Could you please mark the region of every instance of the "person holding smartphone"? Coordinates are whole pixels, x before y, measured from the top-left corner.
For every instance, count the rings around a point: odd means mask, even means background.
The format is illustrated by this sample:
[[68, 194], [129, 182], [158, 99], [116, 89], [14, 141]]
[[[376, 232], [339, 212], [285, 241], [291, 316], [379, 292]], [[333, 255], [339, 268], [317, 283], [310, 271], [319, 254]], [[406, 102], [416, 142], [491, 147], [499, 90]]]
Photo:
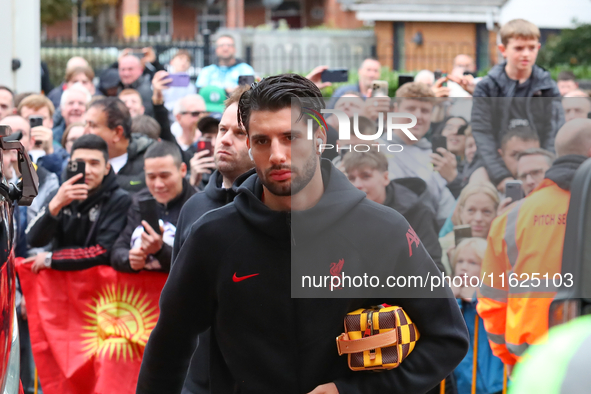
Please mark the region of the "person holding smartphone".
[[[77, 174], [63, 183], [57, 191], [47, 206], [43, 207], [30, 223], [25, 231], [29, 245], [33, 247], [43, 247], [51, 242], [53, 251], [40, 253], [27, 259], [24, 263], [33, 263], [32, 270], [35, 274], [44, 269], [69, 270], [79, 270], [103, 264], [108, 265], [110, 253], [117, 237], [125, 223], [127, 210], [131, 202], [130, 196], [119, 186], [115, 175], [108, 160], [108, 150], [106, 142], [96, 135], [84, 135], [73, 144], [71, 162], [84, 162], [85, 172]], [[85, 183], [79, 183], [82, 178]]]
[[[181, 209], [189, 198], [195, 194], [195, 190], [185, 178], [187, 174], [187, 165], [183, 162], [180, 150], [173, 143], [165, 141], [158, 141], [148, 148], [144, 157], [144, 165], [147, 187], [137, 193], [127, 213], [127, 223], [114, 245], [111, 257], [111, 264], [116, 270], [124, 272], [134, 272], [142, 270], [156, 270], [168, 272], [170, 268], [173, 243]], [[150, 225], [148, 213], [155, 214], [154, 223], [158, 218], [162, 224], [158, 223], [158, 228], [153, 228], [155, 224]], [[145, 206], [151, 206], [152, 212], [146, 212], [141, 207], [145, 201], [153, 203]]]

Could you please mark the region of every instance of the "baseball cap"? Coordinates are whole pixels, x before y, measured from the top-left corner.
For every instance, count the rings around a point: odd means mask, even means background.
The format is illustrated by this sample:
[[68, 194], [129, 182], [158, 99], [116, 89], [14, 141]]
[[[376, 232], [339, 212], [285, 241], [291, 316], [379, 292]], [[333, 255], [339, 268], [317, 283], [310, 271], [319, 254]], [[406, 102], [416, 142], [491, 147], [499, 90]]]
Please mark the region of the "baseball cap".
[[200, 89], [198, 94], [202, 96], [205, 102], [207, 112], [213, 112], [222, 113], [225, 108], [224, 102], [226, 98], [226, 93], [224, 89], [216, 86], [205, 86]]

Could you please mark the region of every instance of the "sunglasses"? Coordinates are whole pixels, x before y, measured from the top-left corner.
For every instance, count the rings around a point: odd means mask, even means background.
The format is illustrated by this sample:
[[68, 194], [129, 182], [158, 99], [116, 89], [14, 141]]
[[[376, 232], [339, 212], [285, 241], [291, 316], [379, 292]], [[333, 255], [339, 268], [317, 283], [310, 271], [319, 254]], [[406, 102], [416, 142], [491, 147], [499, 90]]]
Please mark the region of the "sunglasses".
[[190, 114], [193, 117], [197, 117], [201, 115], [203, 113], [200, 111], [195, 111], [191, 112], [181, 112], [181, 116], [182, 115]]

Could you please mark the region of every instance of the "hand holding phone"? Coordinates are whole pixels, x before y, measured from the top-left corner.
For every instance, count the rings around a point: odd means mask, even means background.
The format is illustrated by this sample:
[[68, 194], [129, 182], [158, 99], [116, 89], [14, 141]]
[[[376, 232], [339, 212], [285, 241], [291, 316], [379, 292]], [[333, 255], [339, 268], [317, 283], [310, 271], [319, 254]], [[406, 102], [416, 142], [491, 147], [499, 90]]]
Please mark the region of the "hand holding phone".
[[170, 83], [166, 84], [166, 86], [171, 87], [184, 87], [189, 86], [190, 82], [190, 77], [188, 74], [184, 73], [178, 73], [176, 74], [169, 74], [167, 78], [169, 78], [172, 80]]
[[[32, 129], [35, 127], [42, 126], [43, 124], [43, 117], [34, 115], [29, 117], [30, 128]], [[40, 141], [36, 140], [34, 146], [38, 148], [42, 146], [44, 141]]]
[[161, 235], [158, 213], [158, 206], [156, 201], [153, 197], [149, 197], [138, 201], [140, 210], [140, 215], [141, 219], [147, 222], [157, 234]]
[[197, 143], [196, 152], [200, 152], [206, 150], [210, 151], [209, 152], [208, 154], [203, 157], [209, 157], [213, 156], [214, 152], [213, 153], [212, 141], [208, 139], [200, 139]]
[[433, 136], [431, 141], [432, 147], [432, 152], [435, 153], [439, 154], [441, 157], [441, 153], [436, 150], [441, 147], [442, 148], [447, 149], [447, 137], [443, 136]]

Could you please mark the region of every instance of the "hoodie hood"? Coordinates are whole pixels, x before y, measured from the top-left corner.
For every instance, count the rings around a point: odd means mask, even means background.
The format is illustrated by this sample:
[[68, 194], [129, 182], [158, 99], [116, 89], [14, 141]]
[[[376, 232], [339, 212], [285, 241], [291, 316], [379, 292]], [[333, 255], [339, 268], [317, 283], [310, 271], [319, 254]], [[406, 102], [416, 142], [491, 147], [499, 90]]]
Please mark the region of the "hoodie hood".
[[211, 200], [219, 202], [224, 205], [232, 202], [237, 194], [237, 185], [241, 184], [254, 173], [254, 170], [249, 171], [237, 178], [230, 190], [223, 187], [223, 176], [217, 169], [211, 175], [207, 184], [204, 190], [204, 192]]
[[[493, 67], [488, 74], [492, 81], [497, 85], [499, 90], [503, 92], [503, 97], [512, 97], [515, 90], [519, 83], [518, 81], [509, 78], [505, 71], [506, 61]], [[538, 96], [534, 93], [538, 91], [554, 89], [556, 88], [549, 72], [540, 66], [534, 65], [532, 69], [532, 73], [530, 77], [532, 83], [530, 87], [533, 96]]]
[[134, 159], [145, 152], [148, 148], [148, 147], [155, 141], [143, 134], [133, 133], [127, 150], [129, 156], [128, 161], [130, 161]]
[[570, 190], [572, 181], [577, 170], [583, 162], [587, 160], [587, 157], [580, 155], [566, 155], [556, 159], [551, 168], [546, 171], [545, 178], [550, 180], [557, 184], [562, 190]]
[[244, 182], [237, 186], [237, 195], [234, 201], [237, 210], [249, 223], [268, 235], [283, 240], [288, 240], [290, 236], [290, 226], [295, 239], [300, 236], [310, 237], [326, 231], [335, 225], [338, 220], [365, 199], [365, 194], [354, 187], [342, 172], [336, 169], [328, 159], [321, 159], [320, 166], [324, 188], [324, 192], [319, 202], [313, 207], [304, 211], [296, 211], [288, 212], [274, 211], [267, 207], [261, 200], [263, 188], [257, 173], [250, 175]]
[[384, 205], [391, 207], [403, 215], [404, 215], [413, 208], [420, 202], [420, 196], [426, 191], [427, 187], [426, 182], [419, 178], [399, 178], [391, 181], [389, 185], [386, 188], [386, 199], [383, 204]]

